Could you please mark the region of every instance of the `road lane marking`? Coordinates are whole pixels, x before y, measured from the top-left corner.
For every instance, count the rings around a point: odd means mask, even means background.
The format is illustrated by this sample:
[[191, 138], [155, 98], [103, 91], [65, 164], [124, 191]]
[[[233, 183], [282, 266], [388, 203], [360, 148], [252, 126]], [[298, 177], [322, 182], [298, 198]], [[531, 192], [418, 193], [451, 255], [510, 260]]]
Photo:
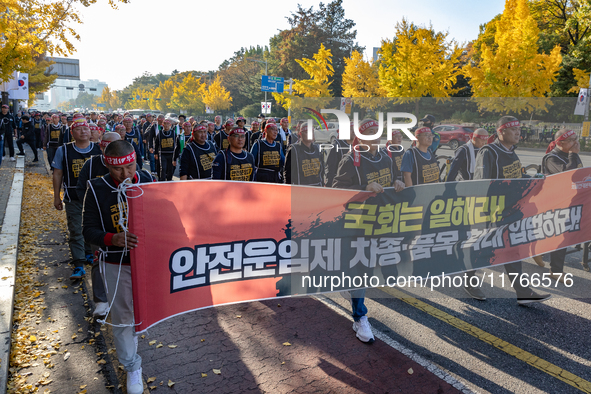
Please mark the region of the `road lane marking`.
[[518, 359], [586, 393], [591, 394], [591, 382], [581, 378], [516, 346], [509, 343], [485, 331], [447, 313], [396, 289], [388, 287], [384, 287], [379, 289], [426, 313], [452, 326], [457, 328], [474, 337], [493, 346]]

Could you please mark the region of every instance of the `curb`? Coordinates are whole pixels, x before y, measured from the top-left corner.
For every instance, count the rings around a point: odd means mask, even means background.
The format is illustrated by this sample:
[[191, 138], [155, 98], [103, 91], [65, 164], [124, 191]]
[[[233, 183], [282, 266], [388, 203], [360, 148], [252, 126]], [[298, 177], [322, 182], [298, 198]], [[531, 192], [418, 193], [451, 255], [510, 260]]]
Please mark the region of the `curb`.
[[11, 343], [11, 335], [13, 312], [14, 290], [16, 271], [18, 247], [18, 242], [20, 227], [21, 207], [24, 183], [24, 157], [17, 157], [16, 167], [16, 171], [13, 176], [13, 180], [0, 235], [0, 276], [8, 278], [5, 280], [0, 280], [0, 394], [6, 393]]

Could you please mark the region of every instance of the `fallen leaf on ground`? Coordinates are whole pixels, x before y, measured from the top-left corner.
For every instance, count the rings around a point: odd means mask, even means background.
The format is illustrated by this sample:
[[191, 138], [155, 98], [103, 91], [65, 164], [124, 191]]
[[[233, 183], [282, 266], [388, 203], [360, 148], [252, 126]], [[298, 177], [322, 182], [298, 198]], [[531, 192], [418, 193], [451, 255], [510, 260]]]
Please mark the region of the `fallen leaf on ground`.
[[168, 383], [168, 387], [171, 387], [176, 383], [174, 382], [169, 379]]
[[147, 383], [151, 383], [155, 381], [156, 379], [156, 377], [151, 377], [147, 379]]
[[203, 378], [207, 377], [207, 374], [205, 373], [201, 373], [201, 377]]
[[155, 340], [153, 340], [149, 342], [149, 346], [151, 346], [155, 344], [156, 344], [157, 341]]
[[179, 346], [177, 345], [168, 345], [169, 348], [173, 349]]
[[221, 375], [221, 369], [213, 369], [214, 374], [219, 375]]
[[412, 368], [409, 368], [407, 372], [408, 372], [409, 375], [412, 375], [414, 372]]
[[284, 342], [283, 345], [284, 346], [290, 346], [292, 345], [288, 342]]

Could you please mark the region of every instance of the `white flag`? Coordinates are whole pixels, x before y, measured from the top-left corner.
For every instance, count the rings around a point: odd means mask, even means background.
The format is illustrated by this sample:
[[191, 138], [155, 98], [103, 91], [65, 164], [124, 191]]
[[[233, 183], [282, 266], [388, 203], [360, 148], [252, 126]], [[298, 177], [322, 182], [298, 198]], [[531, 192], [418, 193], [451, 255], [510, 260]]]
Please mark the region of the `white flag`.
[[588, 106], [588, 89], [580, 89], [574, 113], [576, 115], [585, 115], [585, 110], [587, 104]]
[[14, 77], [8, 84], [9, 99], [24, 100], [29, 100], [29, 82], [28, 73], [15, 72]]

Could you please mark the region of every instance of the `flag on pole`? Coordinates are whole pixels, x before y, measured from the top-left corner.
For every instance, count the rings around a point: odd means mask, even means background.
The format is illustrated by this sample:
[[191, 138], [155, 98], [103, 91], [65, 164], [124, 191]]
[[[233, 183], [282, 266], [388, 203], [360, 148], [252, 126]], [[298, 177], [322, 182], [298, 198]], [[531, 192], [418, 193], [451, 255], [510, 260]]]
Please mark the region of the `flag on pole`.
[[587, 104], [588, 106], [588, 89], [580, 89], [574, 113], [576, 115], [580, 115], [584, 116], [585, 114], [585, 108]]
[[8, 82], [9, 99], [20, 100], [29, 100], [29, 82], [28, 73], [23, 73], [15, 71], [13, 75], [13, 79]]

